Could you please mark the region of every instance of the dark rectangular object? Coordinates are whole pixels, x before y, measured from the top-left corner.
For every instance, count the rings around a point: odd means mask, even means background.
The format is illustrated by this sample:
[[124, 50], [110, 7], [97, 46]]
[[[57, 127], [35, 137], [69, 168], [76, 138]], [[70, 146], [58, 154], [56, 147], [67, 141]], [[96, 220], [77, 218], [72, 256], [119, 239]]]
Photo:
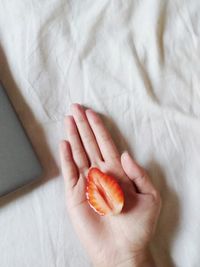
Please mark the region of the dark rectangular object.
[[31, 144], [18, 118], [1, 82], [0, 83], [0, 197], [19, 188], [33, 181], [42, 175], [42, 168], [35, 153]]

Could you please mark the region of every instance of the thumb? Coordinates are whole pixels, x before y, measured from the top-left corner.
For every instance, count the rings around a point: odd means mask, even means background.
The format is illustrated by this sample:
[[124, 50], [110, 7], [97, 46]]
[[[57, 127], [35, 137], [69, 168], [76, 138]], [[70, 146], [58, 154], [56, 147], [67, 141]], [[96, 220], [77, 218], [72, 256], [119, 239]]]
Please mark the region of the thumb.
[[121, 163], [124, 171], [129, 178], [129, 179], [133, 181], [139, 193], [157, 195], [157, 192], [150, 179], [148, 175], [145, 170], [136, 163], [131, 157], [128, 152], [124, 152], [121, 156]]

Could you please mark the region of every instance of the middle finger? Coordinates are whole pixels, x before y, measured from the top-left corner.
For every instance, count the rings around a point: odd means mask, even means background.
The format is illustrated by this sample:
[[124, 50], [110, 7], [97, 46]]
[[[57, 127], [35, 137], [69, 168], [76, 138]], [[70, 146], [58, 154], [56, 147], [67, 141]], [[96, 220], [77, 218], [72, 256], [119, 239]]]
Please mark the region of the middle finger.
[[102, 156], [99, 149], [97, 142], [90, 126], [87, 119], [85, 112], [81, 106], [82, 105], [77, 104], [73, 104], [71, 108], [72, 108], [72, 113], [78, 129], [80, 136], [86, 152], [91, 163], [94, 163], [102, 160]]

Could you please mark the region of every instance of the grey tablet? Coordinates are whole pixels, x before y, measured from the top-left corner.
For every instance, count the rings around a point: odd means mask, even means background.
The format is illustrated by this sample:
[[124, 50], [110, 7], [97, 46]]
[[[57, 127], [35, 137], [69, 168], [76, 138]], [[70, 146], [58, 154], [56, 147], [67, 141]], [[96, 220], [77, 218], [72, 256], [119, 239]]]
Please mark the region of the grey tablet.
[[42, 168], [38, 160], [36, 155], [33, 150], [32, 146], [10, 102], [5, 90], [0, 81], [0, 196], [2, 196], [21, 187], [39, 177], [42, 172]]

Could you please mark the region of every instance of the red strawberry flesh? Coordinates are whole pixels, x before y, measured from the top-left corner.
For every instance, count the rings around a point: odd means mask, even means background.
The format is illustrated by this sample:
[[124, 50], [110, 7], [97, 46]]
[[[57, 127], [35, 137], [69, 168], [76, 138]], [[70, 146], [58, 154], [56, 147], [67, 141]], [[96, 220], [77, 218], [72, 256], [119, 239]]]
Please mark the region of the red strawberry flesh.
[[87, 184], [86, 196], [88, 200], [90, 206], [100, 215], [106, 215], [110, 214], [114, 215], [120, 213], [123, 207], [124, 203], [124, 195], [122, 190], [115, 178], [111, 176], [104, 173], [97, 168], [92, 168], [89, 170]]

